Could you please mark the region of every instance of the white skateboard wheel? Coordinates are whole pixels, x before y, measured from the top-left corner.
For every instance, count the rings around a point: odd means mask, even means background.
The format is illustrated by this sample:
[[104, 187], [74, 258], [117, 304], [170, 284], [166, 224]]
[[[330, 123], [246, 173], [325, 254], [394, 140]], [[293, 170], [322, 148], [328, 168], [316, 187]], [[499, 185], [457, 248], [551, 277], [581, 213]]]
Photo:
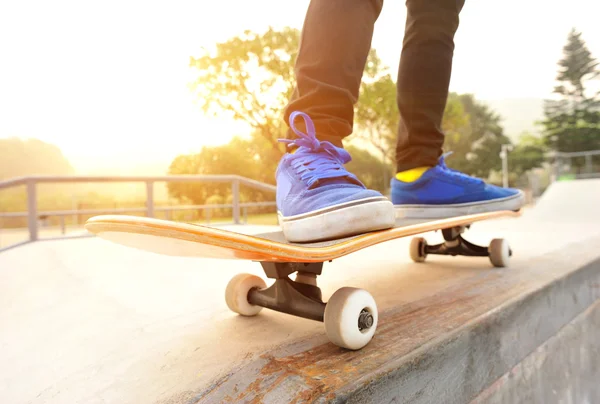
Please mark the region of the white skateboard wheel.
[[425, 251], [425, 246], [427, 246], [427, 241], [422, 237], [416, 237], [411, 240], [409, 251], [411, 259], [415, 262], [423, 262], [426, 260], [427, 254]]
[[248, 301], [248, 294], [252, 288], [262, 289], [266, 288], [266, 282], [261, 278], [251, 274], [238, 274], [231, 279], [226, 288], [225, 295], [226, 303], [230, 310], [238, 314], [245, 316], [255, 316], [262, 310], [261, 306], [252, 305]]
[[331, 297], [326, 305], [324, 315], [324, 323], [327, 335], [331, 342], [340, 347], [352, 350], [357, 350], [362, 348], [370, 342], [375, 332], [378, 322], [378, 313], [376, 304], [374, 299], [366, 290], [348, 287], [344, 287], [336, 291]]
[[488, 248], [489, 254], [489, 258], [492, 264], [496, 267], [506, 267], [509, 265], [510, 257], [510, 248], [508, 242], [504, 239], [493, 239], [490, 243]]

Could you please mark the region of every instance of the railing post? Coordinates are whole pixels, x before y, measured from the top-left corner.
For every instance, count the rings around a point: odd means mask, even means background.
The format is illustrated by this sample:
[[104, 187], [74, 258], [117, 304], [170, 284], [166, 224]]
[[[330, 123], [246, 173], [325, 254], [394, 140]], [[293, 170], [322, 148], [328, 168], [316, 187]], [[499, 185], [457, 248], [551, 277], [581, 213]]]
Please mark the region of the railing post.
[[560, 168], [561, 163], [561, 159], [559, 155], [557, 154], [555, 159], [554, 166], [554, 177], [553, 181], [558, 181], [560, 174], [561, 169]]
[[240, 222], [240, 210], [239, 181], [238, 179], [234, 179], [232, 183], [232, 193], [233, 215], [233, 220], [234, 224], [239, 224]]
[[146, 203], [147, 214], [146, 212], [147, 217], [151, 218], [154, 217], [154, 186], [153, 188], [154, 182], [152, 181], [146, 181], [146, 192], [147, 196]]
[[592, 174], [593, 170], [592, 165], [592, 155], [590, 154], [586, 154], [585, 157], [586, 169], [586, 173], [588, 174]]
[[38, 240], [37, 199], [36, 184], [34, 180], [30, 179], [26, 182], [27, 194], [27, 201], [28, 219], [29, 237], [30, 241], [34, 241]]

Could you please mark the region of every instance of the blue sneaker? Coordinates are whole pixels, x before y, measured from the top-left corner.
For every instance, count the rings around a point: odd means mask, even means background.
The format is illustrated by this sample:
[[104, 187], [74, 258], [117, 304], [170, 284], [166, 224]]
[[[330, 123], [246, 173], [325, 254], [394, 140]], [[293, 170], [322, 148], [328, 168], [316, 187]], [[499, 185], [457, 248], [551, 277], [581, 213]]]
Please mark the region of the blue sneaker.
[[[298, 147], [295, 151], [285, 154], [280, 162], [276, 172], [277, 191], [276, 197], [279, 221], [286, 239], [291, 242], [305, 242], [339, 238], [393, 227], [395, 222], [395, 213], [392, 203], [379, 192], [367, 189], [359, 179], [343, 167], [352, 159], [347, 151], [326, 141], [320, 141], [316, 138], [314, 124], [308, 115], [300, 112], [293, 112], [290, 117], [290, 127], [300, 138], [295, 140], [281, 139], [279, 141]], [[303, 117], [307, 133], [300, 132], [293, 124], [296, 117]]]
[[445, 161], [446, 154], [440, 157], [438, 165], [429, 169], [417, 180], [409, 183], [400, 181], [396, 178], [391, 179], [391, 196], [398, 217], [415, 218], [444, 218], [448, 217], [504, 210], [518, 211], [524, 203], [524, 195], [522, 191], [516, 189], [499, 187], [487, 184], [482, 180], [462, 173], [446, 166]]

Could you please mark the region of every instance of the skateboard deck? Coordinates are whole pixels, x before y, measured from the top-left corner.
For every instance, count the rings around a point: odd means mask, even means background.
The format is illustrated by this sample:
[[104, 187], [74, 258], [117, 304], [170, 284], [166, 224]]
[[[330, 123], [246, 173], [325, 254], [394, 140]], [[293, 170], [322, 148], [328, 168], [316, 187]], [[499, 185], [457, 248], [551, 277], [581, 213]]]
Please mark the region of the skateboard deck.
[[250, 235], [207, 226], [134, 216], [118, 215], [105, 215], [93, 217], [86, 222], [85, 228], [100, 237], [116, 243], [160, 254], [179, 256], [191, 256], [209, 258], [236, 259], [270, 262], [325, 262], [386, 241], [432, 231], [464, 226], [480, 221], [505, 217], [519, 216], [519, 212], [507, 211], [500, 211], [440, 219], [398, 219], [394, 228], [332, 240], [307, 243], [291, 243], [286, 241], [281, 231]]
[[[367, 345], [374, 335], [378, 324], [378, 309], [375, 301], [368, 291], [352, 287], [341, 287], [324, 303], [316, 278], [321, 274], [324, 263], [371, 246], [391, 240], [437, 230], [442, 230], [445, 242], [437, 245], [428, 245], [423, 237], [413, 238], [409, 247], [410, 257], [416, 262], [423, 262], [428, 254], [489, 257], [495, 267], [505, 267], [512, 253], [504, 239], [494, 239], [488, 247], [475, 245], [464, 239], [461, 234], [473, 223], [496, 218], [518, 216], [519, 212], [501, 211], [440, 219], [398, 219], [394, 228], [338, 239], [308, 243], [291, 243], [286, 241], [281, 231], [250, 235], [207, 226], [134, 216], [106, 215], [93, 217], [87, 221], [85, 226], [87, 230], [105, 239], [123, 245], [166, 255], [260, 261], [267, 277], [275, 280], [268, 288], [263, 278], [250, 274], [238, 274], [231, 279], [225, 290], [225, 300], [230, 310], [244, 316], [254, 316], [265, 308], [324, 323], [326, 333], [330, 341], [340, 347], [356, 351]], [[295, 281], [288, 277], [295, 273]]]

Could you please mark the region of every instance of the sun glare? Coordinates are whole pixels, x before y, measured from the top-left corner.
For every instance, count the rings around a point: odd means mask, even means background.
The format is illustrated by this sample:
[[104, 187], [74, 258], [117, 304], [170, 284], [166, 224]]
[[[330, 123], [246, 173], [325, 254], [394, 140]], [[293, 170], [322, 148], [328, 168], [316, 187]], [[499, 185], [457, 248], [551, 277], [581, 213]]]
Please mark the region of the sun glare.
[[[211, 47], [247, 30], [261, 32], [272, 26], [301, 28], [309, 1], [285, 2], [270, 0], [251, 2], [229, 0], [218, 2], [187, 1], [161, 4], [108, 1], [93, 5], [86, 2], [60, 1], [6, 2], [0, 9], [0, 36], [5, 39], [0, 44], [3, 73], [0, 77], [0, 137], [36, 138], [58, 145], [80, 174], [117, 166], [126, 171], [140, 162], [159, 161], [162, 166], [179, 154], [197, 151], [203, 146], [227, 143], [234, 136], [248, 135], [249, 126], [232, 120], [226, 113], [209, 116], [202, 114], [188, 86], [199, 72], [189, 66], [189, 58], [196, 56], [202, 47]], [[525, 2], [493, 0], [484, 2], [466, 3], [458, 32], [451, 90], [474, 93], [480, 98], [549, 97], [553, 87], [556, 68], [568, 32], [574, 25], [582, 31], [592, 53], [600, 58], [600, 27], [595, 20], [599, 6], [591, 1], [577, 0], [566, 5], [539, 0]], [[403, 3], [388, 2], [375, 28], [373, 45], [394, 76], [397, 67], [406, 15]], [[261, 94], [261, 100], [266, 103], [277, 100], [278, 93], [276, 88], [273, 93]], [[253, 91], [260, 93], [261, 73], [256, 69]], [[540, 9], [548, 15], [540, 19]]]

